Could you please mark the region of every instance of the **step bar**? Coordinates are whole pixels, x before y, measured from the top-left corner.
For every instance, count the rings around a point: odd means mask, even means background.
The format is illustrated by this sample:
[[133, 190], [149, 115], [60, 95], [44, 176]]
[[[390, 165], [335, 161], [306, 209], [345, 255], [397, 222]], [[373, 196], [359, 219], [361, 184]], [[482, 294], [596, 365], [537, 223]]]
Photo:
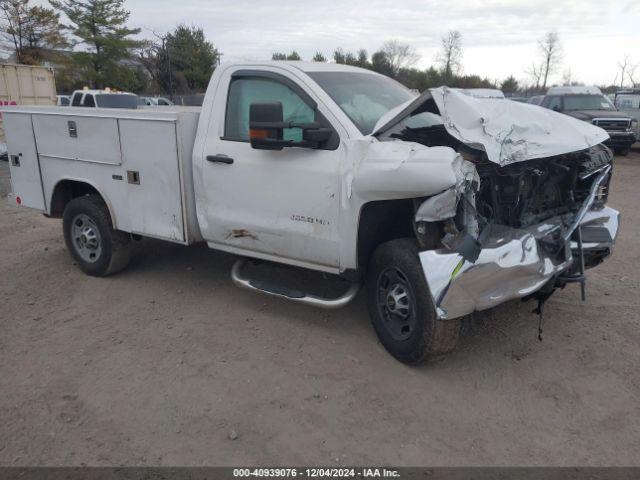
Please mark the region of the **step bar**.
[[234, 264], [231, 271], [231, 278], [235, 285], [241, 288], [267, 294], [273, 296], [283, 298], [290, 301], [325, 309], [337, 309], [345, 306], [355, 298], [360, 288], [360, 283], [352, 283], [349, 288], [342, 296], [329, 299], [315, 296], [296, 289], [291, 289], [267, 282], [247, 278], [242, 276], [241, 272], [247, 261], [247, 258], [240, 258]]

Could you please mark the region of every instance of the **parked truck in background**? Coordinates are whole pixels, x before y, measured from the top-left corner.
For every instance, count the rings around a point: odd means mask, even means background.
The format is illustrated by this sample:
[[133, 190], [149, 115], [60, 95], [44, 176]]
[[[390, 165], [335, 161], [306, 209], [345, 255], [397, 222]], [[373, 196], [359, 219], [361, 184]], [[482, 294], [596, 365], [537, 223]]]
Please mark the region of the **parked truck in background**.
[[638, 129], [638, 121], [623, 111], [619, 111], [609, 98], [603, 95], [599, 88], [590, 86], [561, 86], [550, 88], [540, 105], [542, 106], [603, 128], [610, 137], [603, 143], [612, 148], [617, 154], [628, 155], [631, 146], [637, 141], [636, 133]]
[[614, 103], [617, 108], [632, 118], [632, 122], [635, 127], [633, 130], [636, 137], [636, 141], [640, 141], [640, 88], [634, 88], [630, 89], [626, 89], [617, 91], [614, 96]]
[[70, 98], [69, 105], [74, 107], [97, 108], [117, 108], [134, 109], [138, 108], [139, 102], [139, 97], [132, 93], [113, 90], [109, 88], [101, 89], [90, 89], [86, 88], [82, 90], [77, 90], [73, 92]]
[[[457, 342], [462, 316], [517, 298], [532, 298], [542, 305], [555, 289], [576, 281], [584, 287], [586, 269], [601, 263], [612, 251], [618, 228], [618, 212], [606, 205], [612, 169], [612, 152], [602, 144], [609, 136], [598, 127], [552, 111], [501, 99], [472, 97], [445, 87], [429, 90], [418, 96], [393, 80], [370, 71], [337, 64], [293, 62], [260, 62], [219, 66], [212, 76], [202, 108], [168, 107], [141, 110], [64, 107], [5, 107], [12, 188], [10, 201], [61, 219], [66, 246], [81, 269], [89, 275], [105, 276], [126, 268], [135, 239], [151, 237], [186, 245], [198, 243], [239, 256], [230, 275], [238, 286], [318, 307], [337, 308], [349, 303], [364, 284], [371, 321], [382, 344], [396, 359], [413, 364], [451, 351]], [[332, 296], [317, 294], [284, 280], [258, 279], [252, 272], [252, 261], [276, 263], [325, 273], [343, 289]]]

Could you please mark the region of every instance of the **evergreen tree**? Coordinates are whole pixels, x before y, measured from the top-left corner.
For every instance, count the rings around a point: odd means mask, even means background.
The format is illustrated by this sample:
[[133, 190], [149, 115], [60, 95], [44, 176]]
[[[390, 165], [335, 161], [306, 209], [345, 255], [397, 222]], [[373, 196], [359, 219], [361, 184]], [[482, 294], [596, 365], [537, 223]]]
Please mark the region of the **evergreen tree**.
[[312, 60], [315, 62], [326, 62], [327, 60], [325, 56], [320, 52], [318, 50], [314, 56]]
[[60, 10], [66, 15], [71, 24], [65, 27], [78, 39], [77, 43], [84, 45], [87, 51], [74, 52], [73, 60], [76, 67], [83, 72], [86, 79], [91, 85], [97, 88], [106, 86], [116, 78], [126, 75], [122, 70], [127, 70], [120, 62], [131, 57], [131, 50], [141, 44], [130, 36], [140, 33], [140, 29], [130, 28], [126, 26], [130, 13], [123, 6], [125, 0], [50, 0], [51, 5]]

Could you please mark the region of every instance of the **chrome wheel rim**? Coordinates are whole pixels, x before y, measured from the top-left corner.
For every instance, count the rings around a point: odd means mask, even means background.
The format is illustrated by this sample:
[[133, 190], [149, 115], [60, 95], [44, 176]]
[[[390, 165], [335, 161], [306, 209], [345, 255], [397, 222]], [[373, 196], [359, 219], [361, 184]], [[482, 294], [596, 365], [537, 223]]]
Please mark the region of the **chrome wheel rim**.
[[77, 253], [85, 262], [92, 263], [97, 262], [102, 251], [102, 239], [98, 227], [90, 217], [85, 214], [77, 214], [72, 221], [71, 233], [73, 245]]
[[380, 317], [382, 318], [384, 327], [392, 338], [399, 341], [405, 340], [411, 336], [416, 324], [416, 312], [414, 295], [409, 282], [405, 274], [397, 268], [392, 267], [385, 270], [379, 275], [377, 283], [377, 300]]

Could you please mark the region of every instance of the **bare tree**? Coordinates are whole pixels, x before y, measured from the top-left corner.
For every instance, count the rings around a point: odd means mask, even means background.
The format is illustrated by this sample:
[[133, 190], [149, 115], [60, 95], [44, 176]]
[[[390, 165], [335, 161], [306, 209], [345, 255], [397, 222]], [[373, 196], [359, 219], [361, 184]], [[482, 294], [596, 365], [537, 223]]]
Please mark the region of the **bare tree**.
[[546, 33], [542, 40], [539, 41], [538, 46], [542, 59], [542, 89], [546, 88], [549, 75], [555, 71], [561, 62], [562, 50], [558, 33], [554, 31]]
[[462, 37], [460, 32], [456, 30], [450, 30], [441, 40], [441, 47], [442, 49], [437, 58], [438, 63], [440, 63], [444, 82], [445, 84], [452, 79], [454, 75], [460, 71], [462, 64], [462, 57], [463, 53], [462, 48]]
[[40, 6], [31, 6], [28, 0], [0, 0], [0, 45], [7, 50], [14, 50], [16, 63], [38, 64], [42, 61], [44, 55], [55, 56], [50, 52], [54, 49], [69, 46], [60, 23], [60, 14], [51, 9]]
[[396, 76], [402, 68], [407, 68], [412, 66], [419, 60], [420, 56], [416, 53], [414, 48], [410, 45], [401, 43], [396, 40], [389, 40], [384, 43], [380, 49], [385, 55], [392, 68], [394, 76]]
[[632, 86], [635, 86], [634, 75], [635, 75], [635, 71], [638, 65], [636, 64], [632, 64], [629, 55], [625, 55], [623, 60], [617, 64], [620, 69], [620, 88], [622, 88], [624, 84], [625, 78], [625, 74], [627, 75], [630, 81]]
[[633, 88], [637, 87], [639, 83], [636, 80], [635, 76], [635, 72], [638, 66], [639, 65], [635, 64], [628, 68], [628, 70], [627, 75], [630, 81]]
[[543, 69], [541, 65], [538, 65], [533, 61], [530, 66], [524, 72], [531, 78], [536, 90], [540, 90], [540, 83]]

